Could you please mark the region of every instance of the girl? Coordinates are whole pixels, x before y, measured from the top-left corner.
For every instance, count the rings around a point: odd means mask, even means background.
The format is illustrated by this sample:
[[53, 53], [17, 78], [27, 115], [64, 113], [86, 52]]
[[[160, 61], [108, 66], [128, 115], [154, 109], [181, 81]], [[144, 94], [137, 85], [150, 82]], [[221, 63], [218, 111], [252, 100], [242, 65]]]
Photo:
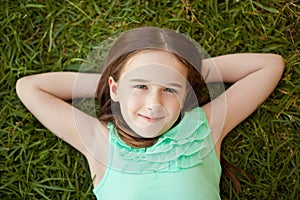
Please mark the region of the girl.
[[[219, 182], [221, 174], [220, 159], [220, 150], [222, 141], [229, 132], [252, 113], [273, 91], [283, 72], [284, 64], [281, 56], [270, 54], [236, 54], [220, 56], [208, 59], [203, 59], [194, 44], [184, 36], [171, 30], [149, 27], [142, 27], [125, 32], [115, 42], [109, 52], [101, 75], [83, 73], [63, 72], [39, 74], [21, 78], [17, 83], [17, 93], [24, 104], [48, 129], [81, 152], [87, 159], [95, 186], [94, 193], [98, 199], [112, 200], [119, 199], [127, 200], [148, 199], [176, 199], [180, 200], [219, 199]], [[95, 97], [96, 93], [100, 108], [96, 118], [89, 115], [65, 102], [77, 98]], [[223, 82], [234, 83], [227, 90], [210, 102], [206, 102], [204, 92], [205, 82]]]

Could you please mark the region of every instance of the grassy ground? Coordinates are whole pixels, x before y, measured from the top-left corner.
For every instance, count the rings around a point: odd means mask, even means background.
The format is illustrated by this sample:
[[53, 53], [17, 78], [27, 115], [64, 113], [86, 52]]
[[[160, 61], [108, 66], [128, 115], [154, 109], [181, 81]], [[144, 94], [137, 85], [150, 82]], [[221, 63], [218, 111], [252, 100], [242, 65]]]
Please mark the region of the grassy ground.
[[252, 183], [242, 174], [237, 174], [243, 186], [239, 195], [235, 193], [230, 182], [226, 179], [221, 180], [221, 194], [223, 199], [300, 199], [300, 96], [300, 2], [295, 0], [260, 1], [226, 0], [217, 2], [216, 0], [190, 1], [183, 0], [167, 1], [152, 0], [148, 1], [117, 1], [71, 0], [61, 1], [51, 0], [43, 1], [1, 0], [0, 19], [0, 159], [0, 199], [93, 199], [91, 179], [86, 161], [82, 155], [47, 131], [22, 105], [15, 94], [15, 83], [17, 79], [26, 75], [44, 72], [76, 69], [80, 58], [84, 58], [92, 48], [108, 37], [128, 29], [145, 25], [159, 26], [174, 29], [191, 36], [205, 48], [211, 56], [240, 52], [271, 52], [283, 55], [286, 63], [286, 70], [280, 83], [269, 99], [251, 116], [234, 130], [226, 139], [223, 146], [223, 156], [256, 179]]

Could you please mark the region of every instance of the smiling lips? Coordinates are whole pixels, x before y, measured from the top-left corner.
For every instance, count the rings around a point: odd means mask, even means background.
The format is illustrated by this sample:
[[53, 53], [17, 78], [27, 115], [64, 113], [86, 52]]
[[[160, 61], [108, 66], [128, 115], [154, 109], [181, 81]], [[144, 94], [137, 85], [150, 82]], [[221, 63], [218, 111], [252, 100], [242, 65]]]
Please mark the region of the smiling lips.
[[163, 117], [150, 117], [140, 114], [137, 115], [141, 117], [148, 122], [157, 122], [165, 118]]

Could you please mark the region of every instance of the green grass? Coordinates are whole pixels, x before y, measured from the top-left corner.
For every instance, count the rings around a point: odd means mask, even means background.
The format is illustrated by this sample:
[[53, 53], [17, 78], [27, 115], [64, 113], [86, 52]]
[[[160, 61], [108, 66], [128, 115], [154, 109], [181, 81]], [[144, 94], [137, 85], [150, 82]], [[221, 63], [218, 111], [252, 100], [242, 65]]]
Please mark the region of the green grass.
[[0, 199], [94, 199], [92, 192], [92, 184], [87, 163], [82, 155], [47, 131], [22, 105], [15, 93], [15, 83], [18, 78], [35, 73], [78, 69], [80, 59], [85, 58], [92, 48], [108, 37], [131, 28], [147, 25], [157, 26], [174, 29], [191, 36], [205, 48], [211, 56], [241, 52], [269, 52], [281, 54], [285, 58], [286, 66], [285, 72], [277, 88], [267, 101], [244, 122], [234, 129], [224, 142], [221, 155], [256, 179], [251, 183], [244, 174], [237, 174], [243, 187], [239, 195], [235, 193], [231, 183], [226, 178], [221, 181], [221, 199], [300, 199], [300, 72], [300, 2], [296, 0], [258, 1], [229, 0], [177, 1], [116, 1], [112, 0], [102, 1], [87, 0], [83, 1], [75, 0], [58, 1], [54, 0], [41, 1], [1, 0], [0, 19]]

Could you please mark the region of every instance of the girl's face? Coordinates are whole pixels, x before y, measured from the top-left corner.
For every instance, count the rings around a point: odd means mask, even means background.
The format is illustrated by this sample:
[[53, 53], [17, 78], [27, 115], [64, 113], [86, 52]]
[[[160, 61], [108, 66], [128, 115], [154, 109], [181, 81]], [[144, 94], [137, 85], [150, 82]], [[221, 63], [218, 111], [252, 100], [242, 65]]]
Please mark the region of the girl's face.
[[165, 51], [157, 50], [146, 50], [137, 54], [130, 59], [122, 69], [120, 79], [116, 83], [112, 77], [109, 78], [110, 94], [113, 101], [119, 102], [122, 116], [131, 129], [138, 135], [145, 138], [152, 138], [160, 135], [169, 130], [179, 117], [181, 109], [184, 104], [186, 93], [187, 76], [188, 70], [174, 55]]

